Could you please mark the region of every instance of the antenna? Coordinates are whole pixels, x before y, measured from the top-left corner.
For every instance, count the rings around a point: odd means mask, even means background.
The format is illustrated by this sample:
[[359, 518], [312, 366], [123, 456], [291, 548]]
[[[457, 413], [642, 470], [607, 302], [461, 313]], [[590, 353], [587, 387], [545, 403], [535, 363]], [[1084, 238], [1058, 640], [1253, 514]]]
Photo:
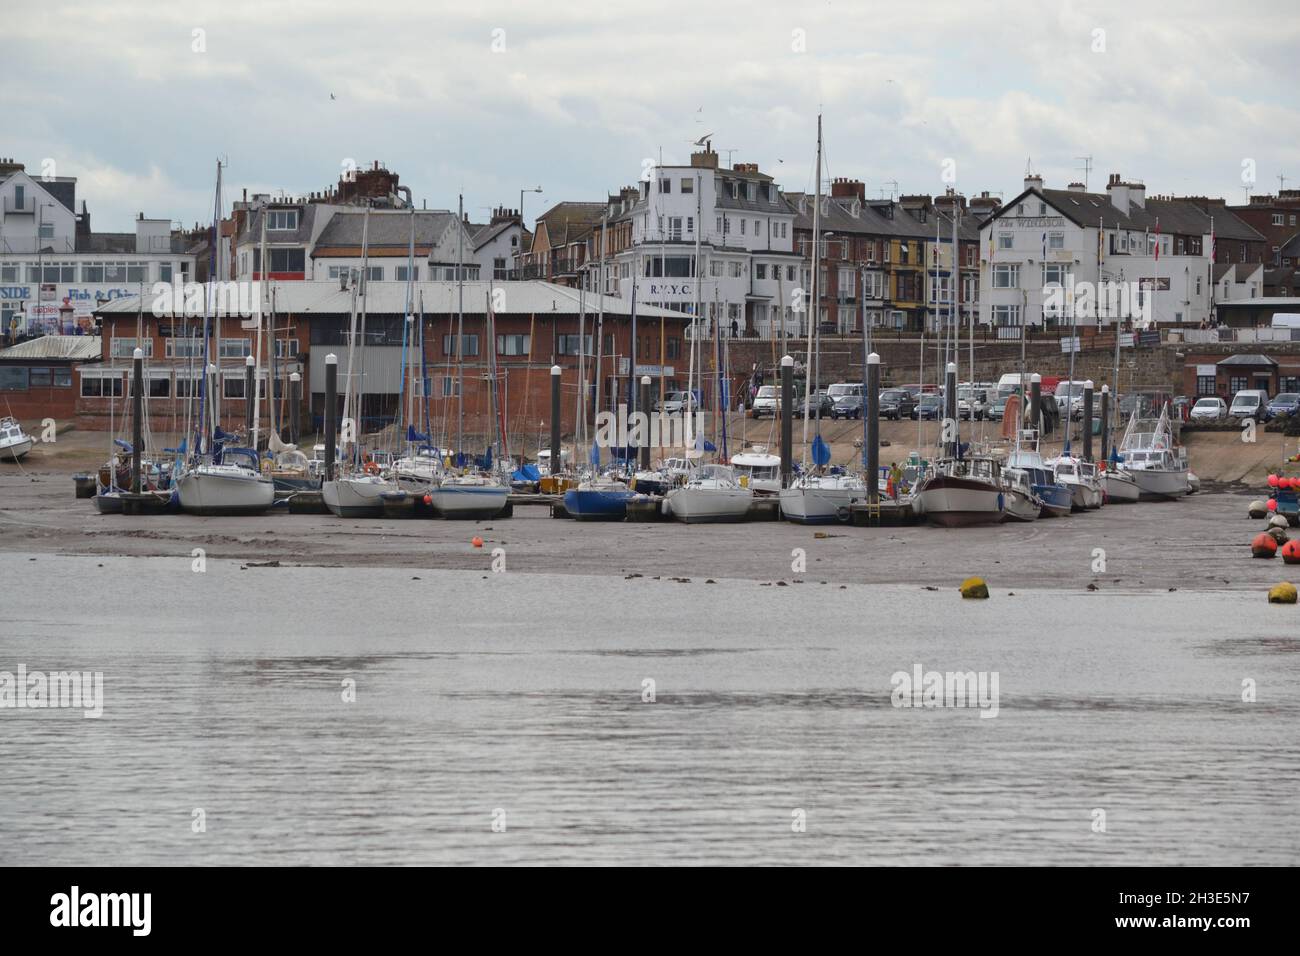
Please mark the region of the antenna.
[[1287, 178], [1284, 174], [1279, 174], [1277, 178], [1278, 178], [1279, 182], [1279, 192], [1285, 189], [1285, 182]]
[[[890, 192], [890, 198], [892, 202], [895, 198], [899, 190], [899, 182], [896, 180], [890, 180], [888, 181], [883, 181], [882, 185], [891, 187]], [[883, 197], [883, 190], [882, 188], [882, 199]]]
[[1087, 191], [1090, 172], [1093, 166], [1093, 157], [1089, 156], [1075, 158], [1081, 162], [1084, 175], [1084, 181], [1085, 191]]
[[728, 153], [727, 166], [729, 169], [732, 165], [732, 154], [737, 151], [739, 151], [739, 148], [721, 148], [717, 151]]

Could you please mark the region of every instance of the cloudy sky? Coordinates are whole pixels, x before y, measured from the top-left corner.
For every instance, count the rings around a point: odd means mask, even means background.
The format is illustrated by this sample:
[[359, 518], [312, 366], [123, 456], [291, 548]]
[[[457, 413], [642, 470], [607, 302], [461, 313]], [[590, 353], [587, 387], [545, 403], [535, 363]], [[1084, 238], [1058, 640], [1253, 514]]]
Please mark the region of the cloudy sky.
[[1092, 156], [1091, 188], [1098, 189], [1110, 171], [1146, 181], [1149, 193], [1210, 194], [1241, 202], [1252, 168], [1255, 192], [1276, 192], [1280, 173], [1300, 187], [1300, 9], [1288, 0], [1262, 0], [1247, 7], [1197, 1], [1172, 3], [940, 0], [925, 3], [793, 2], [464, 2], [388, 0], [384, 3], [148, 0], [47, 2], [16, 7], [6, 19], [6, 136], [2, 150], [35, 170], [52, 158], [58, 175], [76, 175], [96, 230], [126, 230], [137, 212], [191, 224], [211, 217], [215, 162], [228, 160], [226, 203], [242, 189], [297, 195], [334, 184], [344, 163], [382, 161], [431, 208], [454, 208], [459, 191], [476, 222], [494, 205], [518, 205], [520, 187], [544, 187], [524, 200], [528, 217], [561, 200], [595, 200], [637, 179], [646, 158], [685, 161], [692, 141], [709, 132], [725, 160], [757, 162], [789, 191], [812, 189], [816, 112], [825, 114], [826, 174], [862, 178], [870, 194], [942, 192], [948, 168], [962, 192], [1018, 193], [1027, 162], [1054, 187], [1083, 178], [1082, 157]]

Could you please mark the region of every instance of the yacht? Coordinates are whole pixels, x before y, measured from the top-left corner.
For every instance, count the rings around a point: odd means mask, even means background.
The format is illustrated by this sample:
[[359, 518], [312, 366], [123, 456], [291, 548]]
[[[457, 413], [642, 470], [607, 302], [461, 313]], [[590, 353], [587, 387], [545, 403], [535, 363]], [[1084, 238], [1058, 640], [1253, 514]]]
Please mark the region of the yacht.
[[948, 457], [939, 459], [934, 468], [917, 489], [916, 494], [925, 518], [930, 522], [950, 527], [995, 523], [1003, 520], [1006, 498], [1002, 483], [1000, 462], [988, 455], [975, 455], [961, 458]]
[[701, 465], [691, 473], [684, 484], [667, 492], [664, 507], [666, 512], [682, 522], [737, 522], [746, 519], [754, 496], [753, 490], [745, 486], [732, 468], [717, 464]]
[[832, 474], [810, 473], [794, 479], [789, 487], [779, 491], [781, 516], [785, 519], [806, 524], [849, 522], [851, 505], [860, 502], [865, 503], [868, 499], [868, 486], [858, 477], [847, 474]]
[[12, 417], [6, 417], [0, 420], [0, 460], [19, 461], [31, 451], [34, 441], [31, 436], [25, 434], [16, 419]]
[[1072, 511], [1099, 509], [1103, 503], [1103, 495], [1102, 486], [1097, 473], [1095, 464], [1070, 455], [1064, 454], [1046, 462], [1053, 469], [1058, 481], [1070, 490]]
[[509, 502], [510, 488], [489, 476], [481, 474], [464, 474], [445, 478], [437, 485], [427, 490], [433, 506], [444, 518], [477, 520], [498, 517]]
[[577, 487], [564, 492], [564, 507], [573, 518], [580, 520], [623, 520], [627, 514], [627, 502], [637, 494], [622, 479], [611, 476], [599, 476], [580, 482]]
[[254, 515], [263, 513], [271, 507], [275, 499], [275, 486], [271, 477], [258, 471], [256, 453], [247, 448], [226, 448], [221, 450], [209, 461], [197, 463], [179, 477], [176, 483], [181, 509], [188, 513], [200, 515]]
[[1002, 468], [1004, 503], [1003, 520], [1025, 522], [1037, 519], [1043, 511], [1043, 503], [1034, 490], [1032, 480], [1029, 473], [1022, 469]]
[[768, 496], [780, 494], [781, 477], [780, 472], [781, 460], [779, 456], [768, 453], [764, 449], [756, 448], [752, 451], [741, 453], [732, 457], [731, 465], [744, 484], [754, 491], [755, 496]]
[[1121, 469], [1134, 479], [1141, 499], [1174, 499], [1186, 495], [1190, 490], [1187, 461], [1182, 449], [1175, 449], [1166, 405], [1156, 422], [1138, 420], [1136, 409], [1127, 427], [1120, 445]]

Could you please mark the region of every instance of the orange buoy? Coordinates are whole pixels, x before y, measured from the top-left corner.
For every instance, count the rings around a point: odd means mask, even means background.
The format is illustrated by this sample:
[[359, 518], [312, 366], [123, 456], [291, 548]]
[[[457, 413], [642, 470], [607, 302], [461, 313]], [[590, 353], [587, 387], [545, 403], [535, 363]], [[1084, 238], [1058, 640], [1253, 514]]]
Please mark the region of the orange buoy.
[[430, 494], [425, 494], [423, 497], [423, 501], [424, 505], [428, 506], [432, 504], [432, 498]]
[[1267, 533], [1261, 533], [1254, 538], [1251, 544], [1252, 553], [1253, 557], [1260, 558], [1273, 558], [1276, 553], [1278, 545], [1274, 538]]
[[[479, 548], [483, 547], [483, 540], [480, 536], [476, 536], [472, 539], [471, 543], [474, 548]], [[1270, 537], [1270, 541], [1272, 540]]]
[[1269, 511], [1276, 511], [1278, 505], [1276, 499], [1271, 498], [1266, 502], [1266, 506]]
[[1300, 564], [1300, 540], [1290, 540], [1281, 546], [1280, 553], [1285, 563], [1290, 564]]

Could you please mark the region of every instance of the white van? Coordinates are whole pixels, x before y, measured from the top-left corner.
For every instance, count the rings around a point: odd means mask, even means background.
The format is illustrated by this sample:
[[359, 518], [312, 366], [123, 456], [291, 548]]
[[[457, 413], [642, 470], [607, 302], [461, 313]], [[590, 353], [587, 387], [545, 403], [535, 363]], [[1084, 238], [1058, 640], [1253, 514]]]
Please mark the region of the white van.
[[853, 383], [842, 382], [831, 384], [827, 389], [827, 393], [832, 402], [847, 396], [861, 396], [865, 390], [865, 386], [861, 383]]
[[1259, 421], [1263, 420], [1269, 399], [1267, 391], [1254, 389], [1238, 391], [1234, 396], [1229, 409], [1229, 417], [1242, 419], [1247, 418], [1253, 418]]

